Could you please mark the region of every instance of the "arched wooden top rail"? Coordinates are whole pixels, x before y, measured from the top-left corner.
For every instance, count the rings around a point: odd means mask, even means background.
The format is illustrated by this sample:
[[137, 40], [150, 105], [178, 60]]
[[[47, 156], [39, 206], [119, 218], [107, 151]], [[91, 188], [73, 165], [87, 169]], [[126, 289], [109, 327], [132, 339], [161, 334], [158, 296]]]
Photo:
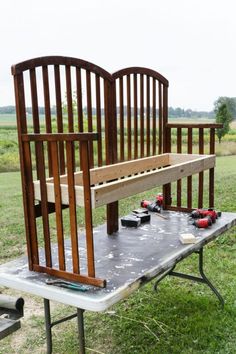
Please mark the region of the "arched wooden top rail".
[[44, 56], [46, 57], [41, 57], [35, 58], [12, 65], [11, 69], [12, 71], [12, 75], [16, 75], [21, 73], [27, 70], [33, 69], [37, 67], [51, 65], [66, 65], [71, 66], [78, 67], [82, 69], [88, 70], [94, 73], [99, 75], [105, 79], [109, 80], [111, 83], [113, 80], [112, 75], [108, 72], [102, 68], [90, 62], [80, 59], [71, 57], [57, 56]]
[[133, 74], [140, 74], [147, 75], [156, 79], [164, 85], [164, 86], [168, 87], [169, 85], [169, 83], [167, 79], [159, 73], [158, 72], [148, 68], [142, 67], [128, 67], [130, 68], [125, 68], [115, 72], [112, 75], [114, 79], [116, 79], [126, 75]]

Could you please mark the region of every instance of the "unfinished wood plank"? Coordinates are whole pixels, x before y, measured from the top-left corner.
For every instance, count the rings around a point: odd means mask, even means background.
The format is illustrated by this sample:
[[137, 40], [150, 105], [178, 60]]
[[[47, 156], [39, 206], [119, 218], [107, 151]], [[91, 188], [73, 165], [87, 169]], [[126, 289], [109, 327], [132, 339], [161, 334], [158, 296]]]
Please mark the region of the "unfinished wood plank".
[[158, 186], [165, 185], [178, 179], [186, 177], [197, 173], [204, 170], [211, 168], [215, 165], [215, 156], [208, 156], [206, 157], [200, 157], [194, 161], [186, 162], [154, 171], [146, 172], [145, 174], [141, 174], [137, 176], [133, 176], [99, 186], [93, 187], [95, 194], [95, 207], [117, 200], [121, 199]]
[[[90, 170], [91, 178], [91, 185], [98, 184], [103, 182], [110, 181], [122, 177], [142, 172], [156, 168], [162, 167], [169, 164], [169, 154], [164, 154], [162, 155], [158, 155], [135, 160], [127, 161], [111, 165], [95, 168]], [[82, 185], [82, 172], [75, 172], [75, 185]], [[67, 182], [67, 176], [61, 176], [61, 183], [66, 184]], [[53, 179], [48, 179], [48, 182], [53, 182]], [[174, 159], [172, 156], [172, 162]]]

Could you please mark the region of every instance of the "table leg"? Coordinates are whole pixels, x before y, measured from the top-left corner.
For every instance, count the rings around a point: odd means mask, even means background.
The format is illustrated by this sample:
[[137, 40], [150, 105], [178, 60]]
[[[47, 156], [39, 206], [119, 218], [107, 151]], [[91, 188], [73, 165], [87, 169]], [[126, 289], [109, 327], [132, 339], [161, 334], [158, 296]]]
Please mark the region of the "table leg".
[[83, 318], [84, 311], [83, 309], [77, 308], [77, 319], [78, 323], [79, 347], [79, 354], [85, 354], [85, 341], [84, 324], [84, 316]]
[[52, 329], [51, 331], [52, 326], [51, 321], [50, 306], [50, 302], [48, 299], [44, 299], [44, 305], [45, 323], [46, 334], [47, 350], [47, 354], [51, 354], [52, 352]]

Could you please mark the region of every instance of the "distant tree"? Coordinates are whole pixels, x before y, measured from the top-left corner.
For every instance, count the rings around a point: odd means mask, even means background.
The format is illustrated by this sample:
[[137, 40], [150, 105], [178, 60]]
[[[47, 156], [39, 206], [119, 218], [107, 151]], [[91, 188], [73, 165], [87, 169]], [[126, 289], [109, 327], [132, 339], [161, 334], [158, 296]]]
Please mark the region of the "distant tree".
[[226, 104], [229, 111], [232, 117], [232, 119], [236, 119], [236, 97], [232, 97], [220, 96], [214, 103], [214, 109], [215, 113], [217, 112], [219, 108], [222, 104]]
[[219, 143], [221, 143], [221, 139], [222, 139], [224, 135], [228, 133], [230, 129], [230, 123], [232, 120], [232, 116], [228, 108], [226, 103], [222, 103], [218, 108], [216, 112], [216, 123], [222, 123], [223, 125], [223, 127], [218, 129], [216, 129], [216, 134], [219, 140]]

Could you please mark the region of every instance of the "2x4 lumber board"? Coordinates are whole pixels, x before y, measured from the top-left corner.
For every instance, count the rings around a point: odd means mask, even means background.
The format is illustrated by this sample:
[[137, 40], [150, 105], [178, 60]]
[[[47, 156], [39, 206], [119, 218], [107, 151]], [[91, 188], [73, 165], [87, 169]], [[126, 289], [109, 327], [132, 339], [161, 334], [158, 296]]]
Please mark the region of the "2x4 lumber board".
[[212, 168], [215, 164], [215, 156], [208, 156], [206, 157], [201, 157], [194, 160], [182, 163], [172, 166], [142, 174], [143, 175], [134, 176], [117, 181], [112, 182], [104, 185], [93, 187], [95, 194], [95, 198], [94, 203], [96, 207], [118, 200], [119, 200], [155, 187], [163, 185], [177, 180], [200, 172], [204, 170]]
[[[100, 183], [113, 180], [122, 177], [142, 172], [156, 168], [159, 168], [170, 164], [169, 159], [169, 154], [165, 154], [161, 155], [158, 155], [130, 161], [123, 162], [111, 165], [95, 168], [90, 170], [91, 185], [99, 184]], [[83, 181], [82, 172], [75, 172], [75, 185], [82, 185]], [[61, 184], [67, 184], [67, 175], [60, 176]], [[53, 183], [53, 178], [46, 180], [49, 182]]]
[[184, 162], [193, 161], [197, 159], [203, 157], [207, 157], [211, 155], [192, 154], [173, 153], [169, 153], [169, 165], [172, 165]]
[[[84, 207], [84, 194], [83, 190], [84, 190], [82, 186], [75, 186], [75, 189], [76, 205]], [[68, 186], [67, 184], [61, 184], [61, 203], [64, 205], [69, 205]], [[55, 203], [55, 198], [54, 183], [47, 183], [47, 201], [53, 203]], [[34, 181], [34, 196], [36, 200], [41, 200], [40, 184], [39, 181]]]

